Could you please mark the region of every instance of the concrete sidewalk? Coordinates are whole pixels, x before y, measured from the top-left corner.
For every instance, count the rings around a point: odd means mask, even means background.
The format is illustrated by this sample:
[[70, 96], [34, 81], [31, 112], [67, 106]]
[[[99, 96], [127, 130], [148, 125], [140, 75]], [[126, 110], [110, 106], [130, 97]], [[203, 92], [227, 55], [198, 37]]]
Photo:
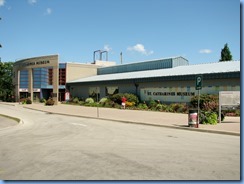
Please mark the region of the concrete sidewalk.
[[231, 135], [240, 135], [240, 117], [226, 117], [225, 120], [217, 125], [204, 125], [200, 124], [198, 128], [188, 127], [188, 114], [171, 113], [161, 112], [148, 111], [134, 110], [129, 110], [106, 108], [87, 107], [81, 106], [61, 104], [54, 106], [46, 106], [41, 103], [36, 103], [29, 105], [23, 105], [16, 103], [8, 103], [8, 105], [13, 105], [26, 108], [45, 112], [72, 116], [94, 118], [106, 120], [113, 120], [126, 123], [134, 123], [155, 126], [159, 126], [163, 127], [183, 129], [187, 130], [207, 132], [214, 133], [226, 134]]

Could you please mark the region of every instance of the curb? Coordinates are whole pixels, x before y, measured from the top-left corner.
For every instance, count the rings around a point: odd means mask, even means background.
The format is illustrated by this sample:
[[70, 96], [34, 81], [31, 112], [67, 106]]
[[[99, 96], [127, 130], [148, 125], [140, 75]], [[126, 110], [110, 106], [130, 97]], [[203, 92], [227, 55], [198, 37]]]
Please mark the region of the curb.
[[22, 119], [15, 117], [3, 114], [0, 114], [0, 116], [2, 116], [9, 119], [13, 119], [12, 120], [17, 122], [17, 124], [12, 126], [8, 126], [3, 128], [0, 128], [0, 131], [6, 130], [10, 129], [15, 126], [19, 126], [24, 124], [24, 121]]
[[15, 103], [11, 104], [11, 103], [0, 102], [0, 104], [5, 105], [14, 106], [18, 105]]
[[96, 119], [101, 120], [114, 121], [124, 123], [134, 124], [150, 126], [163, 127], [165, 128], [178, 129], [192, 131], [202, 132], [207, 133], [212, 133], [225, 135], [240, 136], [240, 133], [236, 132], [223, 131], [215, 130], [199, 129], [188, 127], [181, 127], [166, 125], [162, 125], [154, 124], [139, 122], [130, 121], [120, 120], [104, 118], [94, 117], [85, 116], [77, 115], [65, 114], [61, 113], [51, 112], [43, 110], [40, 110], [29, 107], [23, 107], [25, 108], [38, 111], [44, 112], [50, 114], [65, 115], [63, 116], [79, 117], [83, 118]]
[[0, 114], [0, 116], [2, 116], [6, 118], [10, 119], [17, 122], [19, 124], [21, 124], [23, 121], [19, 118], [7, 115], [3, 114]]

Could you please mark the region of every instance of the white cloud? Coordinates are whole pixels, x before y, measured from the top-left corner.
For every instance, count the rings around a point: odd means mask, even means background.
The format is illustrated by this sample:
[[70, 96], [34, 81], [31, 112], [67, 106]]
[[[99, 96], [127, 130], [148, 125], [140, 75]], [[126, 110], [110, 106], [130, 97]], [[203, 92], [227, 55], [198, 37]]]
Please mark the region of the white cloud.
[[32, 5], [38, 2], [36, 1], [38, 0], [28, 0], [28, 3]]
[[139, 44], [134, 45], [136, 46], [128, 47], [127, 50], [130, 51], [135, 51], [145, 55], [150, 55], [154, 53], [155, 52], [151, 50], [151, 51], [146, 50], [144, 46], [145, 45]]
[[198, 51], [200, 52], [198, 53], [205, 54], [209, 54], [213, 52], [209, 49], [202, 49]]
[[52, 9], [51, 8], [47, 8], [45, 14], [46, 15], [50, 15], [52, 13]]
[[5, 0], [0, 0], [0, 7], [3, 6], [4, 6], [5, 2]]
[[108, 46], [110, 45], [104, 45], [104, 50], [107, 51], [111, 51], [112, 49], [112, 48]]

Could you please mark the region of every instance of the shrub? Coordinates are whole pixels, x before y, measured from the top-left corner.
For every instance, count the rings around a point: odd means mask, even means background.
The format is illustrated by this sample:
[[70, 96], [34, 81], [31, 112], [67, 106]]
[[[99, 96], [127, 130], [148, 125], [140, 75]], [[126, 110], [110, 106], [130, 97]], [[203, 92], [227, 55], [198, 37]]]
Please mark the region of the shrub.
[[172, 112], [182, 113], [186, 113], [187, 111], [187, 105], [183, 103], [172, 103], [174, 104], [170, 104]]
[[135, 102], [132, 102], [126, 101], [126, 107], [131, 107], [135, 106]]
[[90, 104], [94, 103], [94, 99], [92, 98], [88, 98], [84, 101], [89, 104]]
[[124, 95], [127, 99], [127, 101], [135, 103], [133, 104], [135, 105], [139, 103], [139, 100], [137, 96], [133, 94], [127, 93], [124, 94]]
[[[115, 105], [116, 103], [112, 101], [109, 99], [108, 99], [103, 103], [101, 103], [101, 106], [111, 108], [113, 108], [111, 107], [115, 108]], [[117, 104], [118, 105], [120, 106], [121, 105]]]
[[83, 101], [79, 101], [78, 105], [79, 104], [80, 105], [84, 105], [86, 103]]
[[148, 107], [146, 103], [140, 103], [137, 107], [140, 109], [146, 110], [147, 108], [148, 110]]
[[130, 102], [134, 102], [136, 106], [137, 103], [138, 105], [139, 100], [137, 96], [133, 94], [127, 93], [122, 94], [124, 93], [117, 93], [119, 94], [115, 94], [109, 97], [110, 100], [118, 104], [121, 104], [121, 100], [123, 96], [126, 97], [127, 101]]
[[30, 98], [24, 98], [20, 99], [20, 102], [23, 104], [32, 104], [32, 100], [31, 102]]
[[121, 107], [121, 105], [116, 103], [113, 103], [112, 106], [114, 108], [120, 109]]
[[[204, 94], [200, 95], [200, 101], [199, 105], [202, 110], [204, 107], [204, 103], [212, 102], [216, 102], [218, 105], [218, 95], [211, 95], [207, 94]], [[198, 106], [198, 96], [193, 96], [195, 97], [192, 97], [190, 102], [193, 108], [197, 108]]]
[[26, 98], [21, 98], [20, 101], [22, 104], [26, 104]]
[[26, 104], [32, 104], [32, 102], [28, 97], [26, 100]]
[[45, 98], [41, 98], [40, 101], [40, 103], [46, 103], [46, 99]]
[[[211, 113], [215, 113], [217, 116], [218, 119], [218, 113], [219, 104], [218, 95], [215, 95], [203, 94], [201, 95], [200, 96], [200, 101], [199, 106], [202, 111], [204, 111], [205, 112], [201, 112], [200, 117], [201, 118], [205, 119], [204, 118], [209, 115], [207, 115], [205, 114]], [[197, 108], [198, 100], [198, 96], [194, 96], [191, 100], [191, 105], [195, 108]], [[222, 122], [224, 119], [224, 115], [222, 112], [221, 117]], [[205, 121], [201, 119], [200, 122], [201, 122]]]
[[122, 94], [118, 93], [119, 94], [115, 94], [109, 97], [110, 100], [115, 102], [116, 103], [121, 104], [121, 102]]
[[154, 100], [150, 100], [148, 104], [148, 107], [153, 110], [156, 110], [156, 106], [159, 104]]
[[167, 112], [174, 112], [174, 107], [173, 106], [175, 105], [171, 104], [167, 106], [165, 110]]
[[105, 103], [108, 99], [109, 98], [104, 97], [98, 102], [101, 103]]
[[108, 102], [106, 102], [102, 105], [105, 107], [107, 107], [111, 108], [113, 106], [112, 103]]
[[230, 110], [226, 110], [225, 113], [226, 116], [240, 116], [240, 109], [234, 109]]
[[216, 113], [214, 112], [204, 112], [202, 115], [202, 120], [200, 122], [203, 124], [209, 124], [216, 125], [218, 123], [218, 119], [217, 119], [218, 117]]
[[76, 97], [72, 99], [72, 102], [75, 103], [79, 103], [79, 99], [80, 98]]
[[176, 103], [172, 103], [174, 104], [170, 104], [172, 108], [173, 112], [177, 112], [180, 107], [180, 104]]
[[167, 105], [166, 104], [162, 104], [161, 106], [162, 110], [161, 108], [162, 111], [166, 111], [167, 107]]
[[181, 113], [188, 113], [188, 108], [186, 103], [181, 103], [180, 102], [179, 107], [176, 112]]
[[156, 106], [156, 110], [161, 111], [163, 110], [163, 105], [161, 104], [157, 104]]
[[54, 105], [54, 101], [55, 102], [52, 98], [50, 98], [46, 101], [45, 105], [50, 106]]
[[202, 110], [207, 111], [212, 110], [210, 111], [217, 112], [218, 112], [218, 108], [219, 106], [218, 102], [214, 101], [205, 101], [207, 102], [203, 102], [202, 109]]

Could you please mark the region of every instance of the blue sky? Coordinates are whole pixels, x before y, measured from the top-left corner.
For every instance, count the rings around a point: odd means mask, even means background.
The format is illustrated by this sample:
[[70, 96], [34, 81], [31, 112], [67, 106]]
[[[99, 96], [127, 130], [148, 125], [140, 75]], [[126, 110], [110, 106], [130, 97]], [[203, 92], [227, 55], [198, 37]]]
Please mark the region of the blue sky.
[[234, 60], [240, 60], [240, 0], [0, 0], [0, 16], [2, 19], [0, 22], [0, 43], [2, 47], [0, 50], [0, 56], [3, 61], [14, 61], [20, 59], [38, 56], [54, 54], [59, 54], [59, 58], [60, 62], [74, 62], [89, 63], [93, 61], [93, 51], [101, 49], [108, 51], [108, 60], [120, 63], [120, 53], [123, 52], [123, 62], [125, 63], [177, 56], [182, 56], [189, 60], [190, 64], [210, 62], [217, 62], [220, 58], [220, 51], [227, 42]]

